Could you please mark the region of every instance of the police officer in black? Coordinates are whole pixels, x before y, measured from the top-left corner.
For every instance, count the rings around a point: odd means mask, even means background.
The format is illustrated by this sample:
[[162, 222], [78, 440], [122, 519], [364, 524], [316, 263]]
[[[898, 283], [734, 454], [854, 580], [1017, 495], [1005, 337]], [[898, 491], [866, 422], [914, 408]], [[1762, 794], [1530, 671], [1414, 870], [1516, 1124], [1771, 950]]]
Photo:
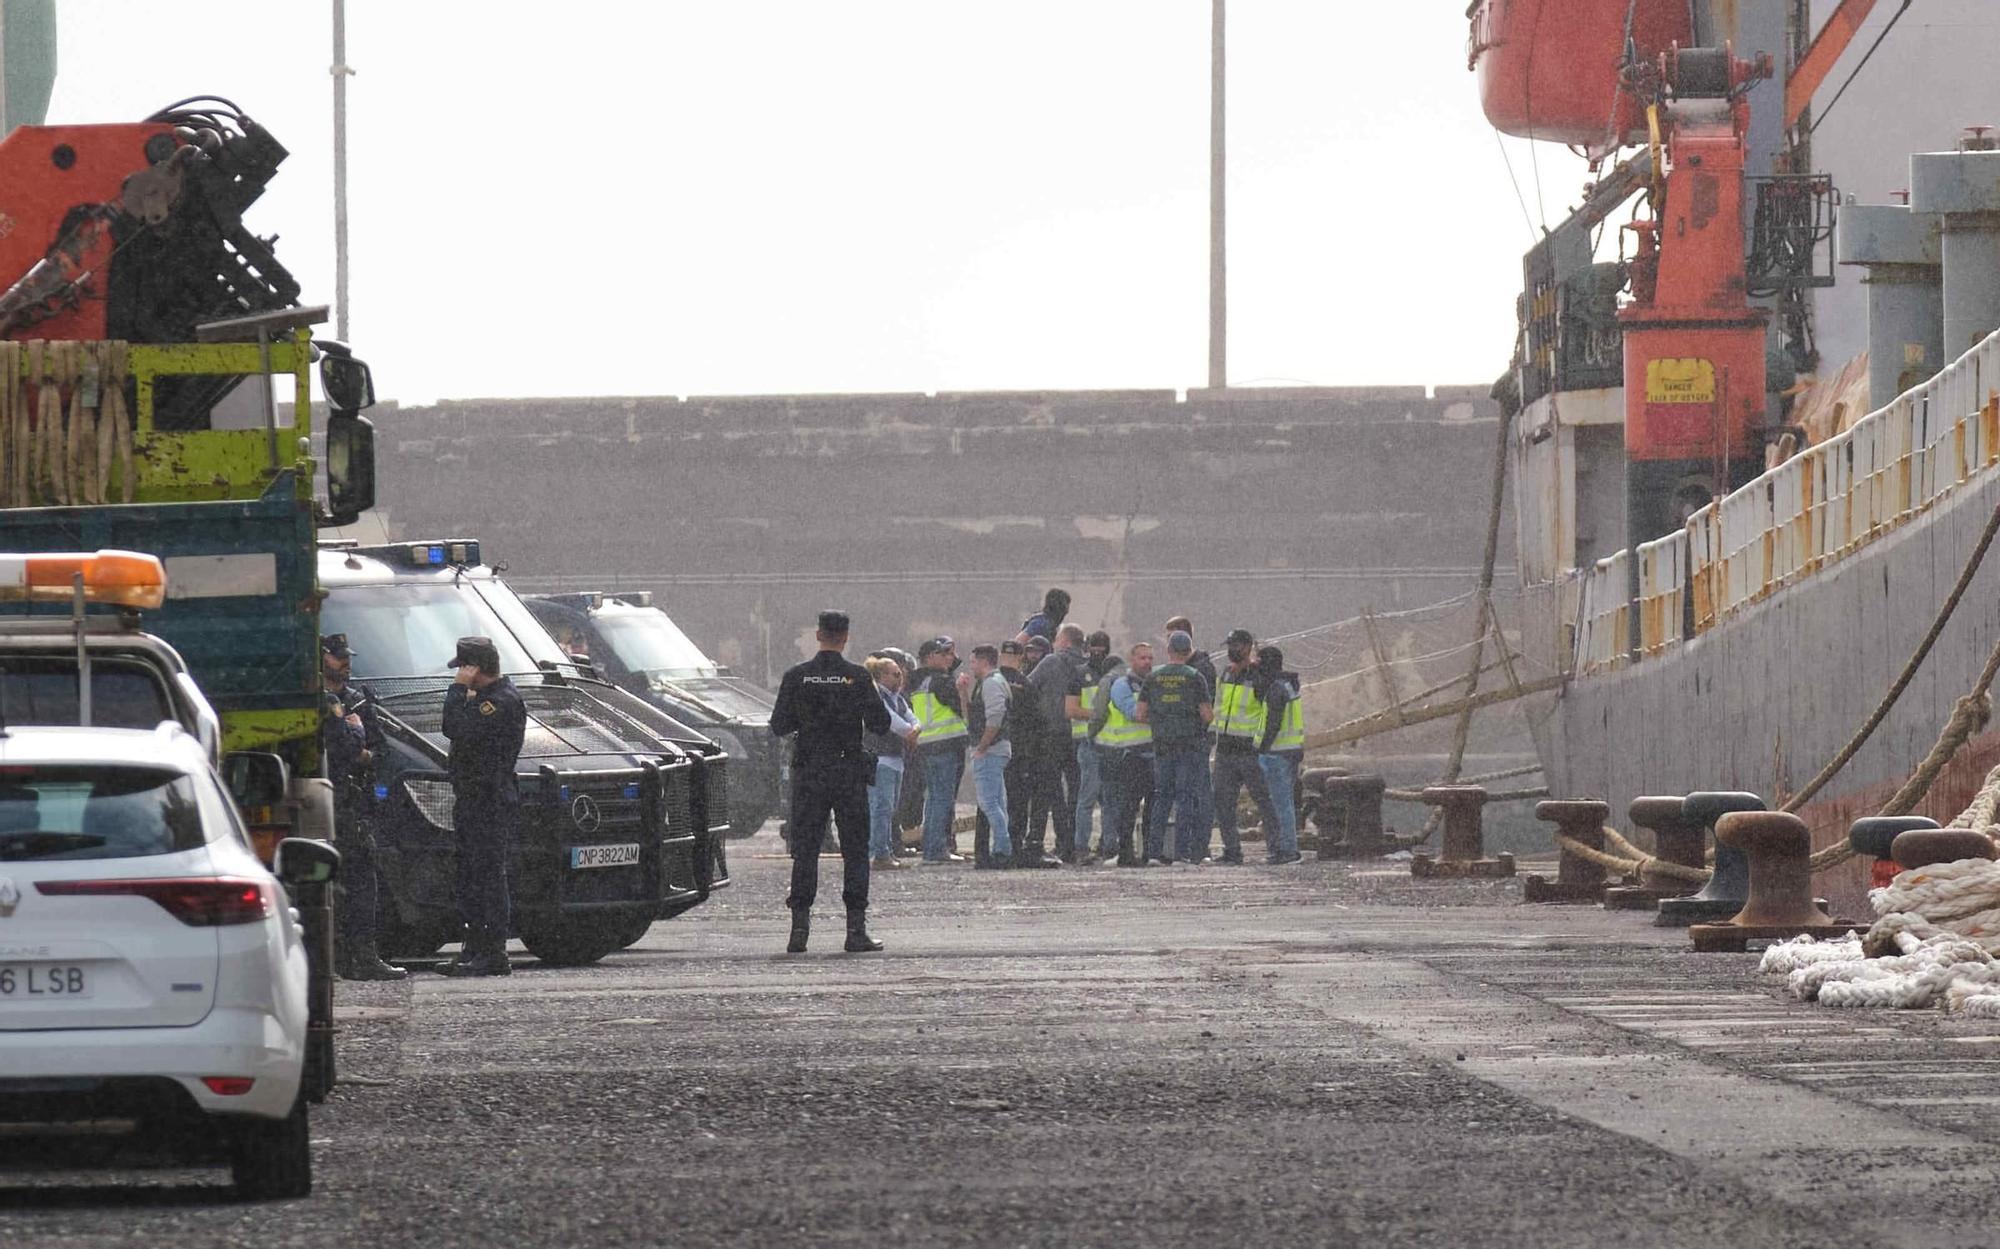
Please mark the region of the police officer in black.
[[375, 802], [373, 774], [385, 744], [377, 706], [369, 690], [349, 680], [353, 653], [343, 632], [321, 638], [324, 684], [328, 702], [321, 732], [328, 779], [334, 790], [336, 840], [343, 857], [336, 920], [338, 930], [334, 963], [337, 976], [351, 980], [400, 980], [408, 975], [404, 969], [384, 963], [378, 952], [378, 883], [373, 857]]
[[844, 867], [843, 898], [847, 913], [846, 952], [878, 952], [884, 946], [865, 929], [870, 874], [867, 790], [875, 772], [875, 758], [862, 748], [861, 732], [888, 733], [891, 721], [867, 671], [843, 658], [850, 622], [845, 612], [825, 611], [818, 616], [818, 654], [785, 672], [769, 722], [774, 736], [795, 735], [789, 839], [794, 868], [787, 904], [793, 914], [788, 953], [805, 953], [809, 935], [810, 911], [817, 894], [819, 858], [829, 816], [835, 820]]
[[509, 975], [511, 969], [505, 949], [510, 921], [507, 863], [520, 818], [516, 766], [525, 734], [526, 710], [518, 691], [499, 670], [499, 652], [489, 637], [461, 637], [449, 666], [457, 672], [445, 695], [441, 730], [451, 744], [447, 765], [454, 795], [454, 825], [457, 836], [457, 899], [469, 931], [459, 957], [440, 971], [451, 976]]

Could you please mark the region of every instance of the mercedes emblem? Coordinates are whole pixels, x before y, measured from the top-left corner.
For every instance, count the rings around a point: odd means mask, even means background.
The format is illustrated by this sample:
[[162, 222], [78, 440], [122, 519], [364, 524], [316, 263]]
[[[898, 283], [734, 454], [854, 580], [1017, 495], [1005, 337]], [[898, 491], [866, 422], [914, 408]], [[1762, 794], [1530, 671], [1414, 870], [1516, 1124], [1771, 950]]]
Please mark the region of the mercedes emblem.
[[0, 918], [10, 917], [18, 907], [22, 895], [14, 880], [7, 877], [0, 877]]
[[572, 819], [578, 829], [585, 833], [595, 833], [601, 826], [602, 814], [597, 802], [587, 794], [580, 794], [573, 801], [571, 808]]

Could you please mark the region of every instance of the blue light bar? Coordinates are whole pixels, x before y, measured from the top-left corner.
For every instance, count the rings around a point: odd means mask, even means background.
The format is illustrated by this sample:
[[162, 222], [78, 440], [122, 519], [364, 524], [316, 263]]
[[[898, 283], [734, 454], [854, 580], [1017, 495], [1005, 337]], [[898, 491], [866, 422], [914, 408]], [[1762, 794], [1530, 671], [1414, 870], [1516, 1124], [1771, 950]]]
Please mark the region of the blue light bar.
[[375, 796], [378, 801], [386, 801], [390, 793], [390, 787], [382, 784], [378, 784], [374, 786], [374, 792]]
[[622, 794], [625, 799], [637, 799], [639, 795], [640, 786], [636, 782], [627, 784], [623, 787]]
[[481, 563], [480, 546], [477, 540], [442, 542], [419, 542], [407, 544], [404, 548], [409, 564], [422, 567], [471, 566]]

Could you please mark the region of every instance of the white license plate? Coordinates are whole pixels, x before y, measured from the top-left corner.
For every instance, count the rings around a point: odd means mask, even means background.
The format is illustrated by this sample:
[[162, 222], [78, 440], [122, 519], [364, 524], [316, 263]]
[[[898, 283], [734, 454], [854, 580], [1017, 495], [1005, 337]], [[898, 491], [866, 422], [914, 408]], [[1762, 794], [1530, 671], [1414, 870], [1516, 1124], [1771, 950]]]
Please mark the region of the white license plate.
[[0, 1001], [43, 1001], [85, 998], [91, 996], [90, 978], [85, 969], [74, 965], [47, 963], [0, 963]]
[[577, 869], [634, 865], [640, 862], [641, 846], [636, 843], [571, 847], [570, 852], [570, 868]]

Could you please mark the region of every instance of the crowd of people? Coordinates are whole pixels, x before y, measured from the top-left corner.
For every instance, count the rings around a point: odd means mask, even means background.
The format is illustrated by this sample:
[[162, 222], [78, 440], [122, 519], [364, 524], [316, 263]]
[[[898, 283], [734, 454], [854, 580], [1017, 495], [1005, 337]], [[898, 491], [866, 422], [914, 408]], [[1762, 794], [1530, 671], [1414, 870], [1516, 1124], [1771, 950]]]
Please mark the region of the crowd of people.
[[[1239, 627], [1226, 635], [1223, 667], [1195, 645], [1193, 624], [1183, 615], [1165, 622], [1159, 657], [1151, 641], [1134, 641], [1121, 656], [1108, 635], [1065, 622], [1071, 598], [1054, 588], [1014, 638], [973, 647], [964, 661], [948, 635], [925, 640], [913, 655], [894, 646], [875, 651], [864, 664], [889, 722], [864, 734], [863, 746], [876, 759], [868, 796], [870, 860], [877, 869], [898, 867], [899, 830], [920, 827], [922, 864], [963, 862], [953, 831], [957, 796], [969, 765], [975, 798], [974, 867], [995, 870], [1094, 865], [1242, 864], [1237, 802], [1246, 789], [1261, 818], [1267, 864], [1298, 863], [1296, 794], [1305, 741], [1299, 677], [1285, 668], [1283, 652]], [[1222, 852], [1212, 856], [1218, 830]]]

